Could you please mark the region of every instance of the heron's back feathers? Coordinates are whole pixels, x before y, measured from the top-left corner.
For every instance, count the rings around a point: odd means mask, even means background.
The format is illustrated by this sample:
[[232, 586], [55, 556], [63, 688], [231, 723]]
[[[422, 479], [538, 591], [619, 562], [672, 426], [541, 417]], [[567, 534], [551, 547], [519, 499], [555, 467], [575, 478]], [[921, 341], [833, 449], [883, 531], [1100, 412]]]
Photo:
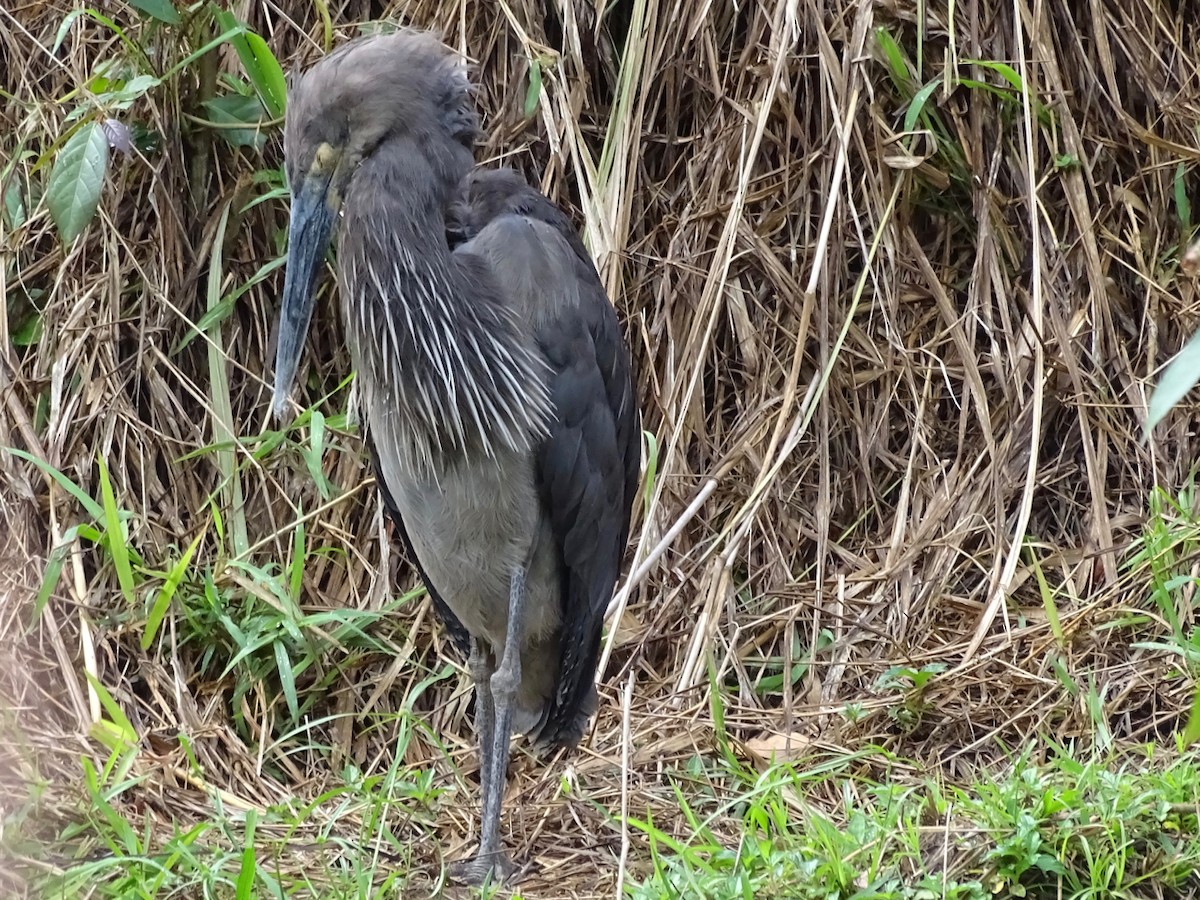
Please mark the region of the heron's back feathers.
[[470, 237], [455, 253], [478, 255], [487, 261], [519, 319], [531, 330], [550, 370], [548, 385], [555, 412], [547, 436], [536, 449], [536, 477], [543, 514], [548, 518], [559, 554], [561, 603], [560, 648], [555, 693], [548, 700], [537, 736], [542, 744], [572, 744], [578, 740], [595, 703], [593, 683], [604, 614], [618, 576], [627, 540], [640, 463], [640, 421], [633, 395], [630, 361], [615, 314], [589, 255], [565, 215], [513, 172], [476, 170], [467, 181], [464, 234]]

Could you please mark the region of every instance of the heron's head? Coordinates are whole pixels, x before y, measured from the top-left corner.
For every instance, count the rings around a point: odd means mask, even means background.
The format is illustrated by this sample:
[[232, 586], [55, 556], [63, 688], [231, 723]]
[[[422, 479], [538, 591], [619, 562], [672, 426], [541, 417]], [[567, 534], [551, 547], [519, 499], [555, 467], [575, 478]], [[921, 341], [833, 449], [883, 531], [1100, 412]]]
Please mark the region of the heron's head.
[[281, 419], [285, 411], [313, 307], [313, 283], [345, 198], [358, 177], [374, 168], [363, 163], [382, 160], [395, 163], [402, 171], [417, 147], [421, 154], [420, 177], [433, 178], [448, 195], [471, 164], [470, 149], [479, 131], [466, 70], [452, 51], [429, 33], [404, 30], [390, 34], [366, 36], [345, 44], [291, 80], [284, 131], [285, 160], [292, 200], [284, 294], [278, 340], [272, 412]]

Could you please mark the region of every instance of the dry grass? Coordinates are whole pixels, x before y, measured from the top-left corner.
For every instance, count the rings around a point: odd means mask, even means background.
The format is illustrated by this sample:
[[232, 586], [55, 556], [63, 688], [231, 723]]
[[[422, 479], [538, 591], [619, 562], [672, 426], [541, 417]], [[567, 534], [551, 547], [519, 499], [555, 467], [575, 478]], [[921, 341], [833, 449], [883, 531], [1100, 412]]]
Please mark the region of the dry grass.
[[[955, 782], [978, 777], [1036, 733], [1090, 742], [1100, 728], [1117, 747], [1170, 738], [1195, 688], [1169, 650], [1141, 647], [1170, 631], [1147, 598], [1151, 564], [1126, 565], [1142, 536], [1151, 488], [1181, 489], [1198, 454], [1196, 407], [1188, 405], [1142, 442], [1148, 385], [1197, 323], [1194, 283], [1176, 275], [1200, 158], [1200, 30], [1187, 6], [1142, 0], [971, 0], [915, 18], [910, 3], [621, 1], [601, 13], [586, 3], [399, 3], [337, 1], [327, 8], [338, 40], [372, 17], [432, 26], [476, 60], [489, 139], [480, 158], [506, 157], [574, 211], [626, 324], [658, 464], [650, 501], [635, 522], [634, 569], [704, 492], [703, 501], [630, 592], [619, 594], [598, 725], [584, 749], [543, 769], [517, 761], [510, 840], [543, 867], [529, 895], [612, 894], [623, 804], [681, 837], [688, 832], [664, 773], [715, 752], [714, 689], [734, 748], [750, 762], [786, 742], [798, 760], [878, 744]], [[331, 417], [323, 468], [334, 492], [323, 497], [301, 455], [307, 428], [268, 454], [197, 452], [219, 438], [226, 403], [233, 432], [248, 438], [267, 428], [270, 345], [281, 271], [245, 292], [220, 326], [175, 349], [206, 311], [212, 286], [227, 293], [279, 254], [286, 202], [242, 205], [262, 191], [249, 177], [280, 162], [279, 130], [270, 129], [264, 154], [231, 149], [192, 119], [220, 73], [239, 71], [228, 49], [208, 56], [116, 116], [160, 132], [158, 151], [115, 159], [96, 222], [75, 245], [63, 248], [43, 207], [0, 242], [6, 316], [0, 316], [0, 441], [48, 462], [98, 499], [101, 457], [128, 519], [128, 542], [150, 569], [166, 569], [198, 538], [193, 565], [232, 617], [270, 592], [231, 562], [288, 565], [298, 517], [304, 522], [303, 612], [389, 609], [368, 628], [373, 641], [327, 642], [297, 679], [306, 724], [299, 729], [271, 668], [242, 681], [182, 605], [204, 606], [203, 584], [184, 587], [154, 644], [140, 649], [153, 576], [130, 603], [104, 553], [79, 537], [69, 544], [62, 579], [32, 629], [29, 616], [51, 552], [86, 514], [59, 485], [16, 456], [1, 455], [0, 688], [17, 718], [2, 751], [7, 812], [25, 808], [28, 833], [55, 834], [81, 802], [79, 763], [102, 707], [84, 675], [92, 672], [136, 727], [140, 783], [119, 802], [164, 823], [203, 819], [216, 791], [228, 809], [262, 809], [290, 798], [314, 798], [339, 781], [343, 763], [386, 772], [408, 702], [446, 746], [415, 730], [404, 762], [432, 766], [461, 802], [473, 776], [466, 672], [443, 672], [444, 650], [425, 603], [391, 601], [414, 576], [390, 546], [356, 438], [333, 417], [347, 411], [346, 362], [335, 303], [320, 304], [306, 398]], [[45, 183], [47, 155], [73, 103], [62, 99], [123, 46], [106, 27], [81, 17], [52, 56], [66, 4], [22, 2], [0, 13], [3, 161], [33, 150], [9, 176], [24, 188]], [[314, 3], [240, 4], [287, 69], [318, 57], [324, 29]], [[454, 855], [475, 838], [472, 805], [435, 803], [426, 820], [393, 822], [421, 871], [438, 869], [430, 832]], [[111, 11], [161, 67], [181, 60], [203, 35], [149, 26], [120, 6]], [[914, 702], [878, 681], [893, 665], [915, 669], [944, 664]], [[549, 58], [535, 116], [523, 117], [529, 57]], [[42, 336], [26, 349], [9, 340], [34, 307], [41, 310]], [[300, 860], [329, 817], [319, 805], [293, 842]], [[904, 115], [921, 84], [941, 78], [909, 134]], [[974, 60], [1004, 61], [1033, 92], [1029, 98]], [[914, 70], [896, 72], [877, 33], [891, 36]], [[644, 871], [645, 847], [634, 835], [630, 871]], [[805, 799], [837, 805], [833, 785]], [[622, 716], [622, 685], [633, 675], [632, 701]], [[1194, 620], [1187, 591], [1177, 615]]]

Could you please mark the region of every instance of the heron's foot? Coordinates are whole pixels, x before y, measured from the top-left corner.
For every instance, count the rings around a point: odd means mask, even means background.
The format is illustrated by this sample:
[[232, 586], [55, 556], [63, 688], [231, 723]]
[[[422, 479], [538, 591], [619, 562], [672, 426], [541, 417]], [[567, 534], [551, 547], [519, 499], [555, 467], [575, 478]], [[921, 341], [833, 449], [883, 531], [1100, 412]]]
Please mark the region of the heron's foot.
[[492, 854], [478, 854], [473, 858], [452, 863], [448, 868], [449, 878], [456, 883], [473, 887], [479, 887], [485, 884], [500, 885], [507, 883], [518, 868], [502, 849]]

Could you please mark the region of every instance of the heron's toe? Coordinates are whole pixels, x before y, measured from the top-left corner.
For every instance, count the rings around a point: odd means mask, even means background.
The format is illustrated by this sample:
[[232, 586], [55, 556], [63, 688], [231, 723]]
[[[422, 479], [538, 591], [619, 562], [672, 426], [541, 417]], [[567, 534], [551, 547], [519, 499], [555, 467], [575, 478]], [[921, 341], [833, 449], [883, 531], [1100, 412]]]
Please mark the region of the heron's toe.
[[505, 852], [499, 851], [486, 856], [478, 855], [470, 859], [452, 863], [448, 868], [449, 879], [459, 884], [476, 887], [489, 883], [493, 885], [506, 884], [517, 868]]

